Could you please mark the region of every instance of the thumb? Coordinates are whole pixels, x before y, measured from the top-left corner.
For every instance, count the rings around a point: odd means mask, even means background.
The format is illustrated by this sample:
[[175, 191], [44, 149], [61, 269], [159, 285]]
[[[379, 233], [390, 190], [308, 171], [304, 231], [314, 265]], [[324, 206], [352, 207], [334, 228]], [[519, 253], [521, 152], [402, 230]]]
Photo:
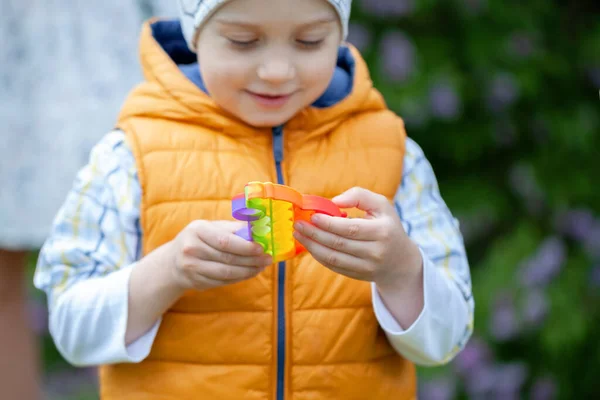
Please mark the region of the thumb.
[[371, 215], [376, 216], [384, 214], [387, 209], [390, 205], [386, 197], [363, 188], [359, 187], [354, 187], [333, 198], [332, 200], [339, 208], [357, 208]]
[[214, 221], [214, 225], [219, 229], [221, 229], [228, 232], [234, 233], [243, 228], [247, 226], [247, 222], [241, 221], [220, 220], [218, 221]]

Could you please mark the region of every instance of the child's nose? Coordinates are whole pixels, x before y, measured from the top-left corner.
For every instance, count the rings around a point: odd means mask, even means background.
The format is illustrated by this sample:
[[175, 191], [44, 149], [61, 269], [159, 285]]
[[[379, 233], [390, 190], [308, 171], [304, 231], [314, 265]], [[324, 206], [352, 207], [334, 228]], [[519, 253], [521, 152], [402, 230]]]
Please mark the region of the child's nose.
[[272, 59], [266, 61], [259, 66], [258, 71], [258, 75], [260, 79], [272, 83], [283, 83], [288, 81], [294, 78], [295, 74], [295, 68], [289, 60], [277, 59]]

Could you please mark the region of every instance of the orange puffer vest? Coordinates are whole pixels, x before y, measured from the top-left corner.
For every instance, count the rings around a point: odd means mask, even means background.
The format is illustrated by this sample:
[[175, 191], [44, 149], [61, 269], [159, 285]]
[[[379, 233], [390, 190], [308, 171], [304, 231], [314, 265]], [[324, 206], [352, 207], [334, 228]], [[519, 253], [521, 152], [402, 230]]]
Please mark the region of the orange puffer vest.
[[[414, 399], [416, 394], [415, 366], [394, 351], [377, 322], [372, 306], [370, 284], [336, 274], [319, 264], [307, 253], [292, 260], [266, 269], [261, 275], [248, 281], [203, 292], [190, 291], [165, 314], [150, 354], [142, 363], [102, 366], [101, 371], [101, 398], [131, 400], [202, 399], [339, 400]], [[299, 113], [280, 130], [256, 129], [222, 112], [204, 92], [186, 78], [152, 35], [150, 24], [146, 24], [142, 32], [141, 55], [146, 81], [133, 91], [122, 110], [118, 124], [125, 132], [135, 157], [142, 191], [141, 214], [144, 255], [171, 239], [194, 219], [231, 219], [231, 199], [249, 181], [282, 181], [301, 192], [330, 198], [354, 186], [362, 186], [392, 199], [401, 181], [405, 136], [402, 120], [388, 110], [380, 93], [373, 88], [365, 63], [354, 48], [350, 48], [355, 62], [353, 92], [336, 105], [325, 108], [311, 107]]]

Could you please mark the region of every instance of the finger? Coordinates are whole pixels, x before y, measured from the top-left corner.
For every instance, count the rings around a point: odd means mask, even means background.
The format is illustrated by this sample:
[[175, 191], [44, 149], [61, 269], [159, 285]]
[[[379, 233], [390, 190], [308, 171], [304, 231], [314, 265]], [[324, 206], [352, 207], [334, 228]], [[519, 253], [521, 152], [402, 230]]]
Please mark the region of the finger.
[[334, 217], [323, 214], [314, 214], [311, 218], [311, 222], [317, 227], [327, 232], [349, 239], [363, 241], [373, 241], [377, 239], [377, 234], [380, 229], [379, 223], [375, 220], [371, 219], [357, 218], [346, 218]]
[[339, 208], [357, 208], [366, 212], [370, 215], [375, 216], [382, 214], [388, 211], [391, 205], [386, 197], [363, 188], [358, 187], [354, 187], [332, 199], [332, 200]]
[[242, 256], [231, 253], [222, 252], [210, 246], [199, 238], [192, 237], [183, 247], [182, 252], [185, 258], [187, 256], [190, 263], [194, 263], [198, 260], [203, 260], [219, 262], [224, 264], [233, 265], [239, 265], [253, 267], [261, 267], [273, 264], [272, 263], [272, 258], [269, 254], [264, 254], [261, 248], [261, 254], [258, 255]]
[[218, 221], [213, 221], [212, 224], [220, 229], [222, 229], [231, 233], [234, 233], [243, 228], [247, 226], [247, 222], [239, 221], [220, 220]]
[[265, 254], [258, 256], [239, 256], [231, 253], [221, 252], [215, 249], [211, 249], [209, 254], [207, 255], [206, 259], [212, 261], [218, 262], [225, 265], [234, 265], [248, 267], [265, 267], [269, 265], [272, 265], [273, 261], [272, 256]]
[[263, 249], [259, 244], [246, 240], [238, 236], [226, 229], [221, 229], [213, 224], [203, 224], [198, 230], [198, 235], [200, 239], [211, 247], [221, 252], [229, 253], [241, 256], [253, 256], [263, 254]]
[[217, 262], [228, 265], [235, 265], [251, 267], [262, 267], [270, 265], [273, 263], [272, 256], [265, 254], [256, 255], [246, 256], [242, 256], [231, 253], [224, 252], [214, 248], [207, 244], [199, 240], [197, 245], [192, 249], [194, 250], [185, 254], [187, 254], [200, 259]]
[[318, 227], [305, 222], [300, 221], [294, 224], [294, 228], [303, 235], [320, 244], [343, 253], [350, 254], [363, 259], [369, 256], [369, 250], [373, 247], [371, 242], [355, 240], [345, 237], [323, 230]]
[[341, 271], [344, 275], [360, 273], [362, 263], [364, 265], [364, 261], [352, 255], [336, 251], [332, 249], [314, 241], [297, 231], [292, 234], [307, 250], [317, 261], [328, 268], [336, 270], [336, 272]]
[[231, 283], [248, 279], [258, 275], [264, 268], [259, 268], [236, 265], [227, 265], [216, 262], [207, 261], [200, 263], [197, 271], [198, 277], [203, 277], [210, 280], [222, 283]]

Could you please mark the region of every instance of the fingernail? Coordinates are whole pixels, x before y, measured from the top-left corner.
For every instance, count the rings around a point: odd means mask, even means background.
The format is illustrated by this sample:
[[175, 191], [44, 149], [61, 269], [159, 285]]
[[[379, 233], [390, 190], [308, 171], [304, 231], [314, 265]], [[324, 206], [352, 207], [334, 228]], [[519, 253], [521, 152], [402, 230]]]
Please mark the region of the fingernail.
[[318, 214], [314, 214], [311, 218], [311, 221], [314, 223], [318, 223], [322, 221], [322, 216]]

